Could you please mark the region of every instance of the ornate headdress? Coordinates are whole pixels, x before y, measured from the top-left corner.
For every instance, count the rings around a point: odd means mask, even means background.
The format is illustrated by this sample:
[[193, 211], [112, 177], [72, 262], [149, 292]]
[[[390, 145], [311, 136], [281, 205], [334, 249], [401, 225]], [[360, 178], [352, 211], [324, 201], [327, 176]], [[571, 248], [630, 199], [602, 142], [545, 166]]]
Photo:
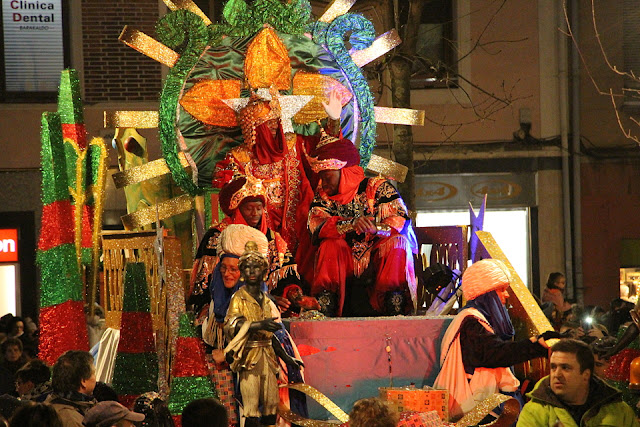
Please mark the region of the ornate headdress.
[[307, 154], [305, 149], [305, 154], [310, 165], [313, 171], [317, 173], [323, 170], [339, 170], [345, 167], [358, 165], [360, 161], [360, 157], [357, 149], [351, 141], [347, 139], [339, 139], [328, 135], [321, 127], [321, 138], [317, 146], [313, 151], [311, 156]]
[[244, 252], [239, 260], [239, 264], [241, 264], [245, 261], [250, 260], [248, 259], [253, 259], [257, 260], [267, 267], [268, 263], [267, 259], [258, 249], [258, 244], [254, 241], [247, 241], [245, 245]]
[[252, 176], [250, 173], [246, 177], [241, 175], [236, 177], [222, 188], [219, 195], [220, 206], [224, 213], [229, 216], [233, 216], [233, 212], [242, 202], [246, 197], [253, 197], [260, 198], [264, 204], [266, 201], [266, 189], [261, 180]]
[[278, 97], [278, 91], [274, 87], [270, 88], [271, 100], [264, 99], [252, 90], [249, 100], [246, 106], [240, 109], [237, 114], [237, 119], [242, 131], [245, 143], [248, 147], [252, 147], [255, 143], [256, 137], [255, 128], [261, 124], [269, 120], [281, 117], [281, 109]]

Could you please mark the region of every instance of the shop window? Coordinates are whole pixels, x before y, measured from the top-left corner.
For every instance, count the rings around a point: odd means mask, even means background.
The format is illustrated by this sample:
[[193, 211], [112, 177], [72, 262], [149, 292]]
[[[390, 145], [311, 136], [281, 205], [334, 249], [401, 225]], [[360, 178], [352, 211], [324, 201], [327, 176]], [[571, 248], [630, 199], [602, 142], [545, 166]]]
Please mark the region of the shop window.
[[454, 0], [427, 0], [422, 11], [421, 23], [418, 28], [415, 59], [412, 70], [411, 88], [415, 89], [448, 87], [456, 84], [456, 76], [457, 68], [455, 15], [456, 7]]
[[4, 50], [0, 56], [0, 102], [54, 102], [57, 94], [61, 71], [69, 66], [68, 47], [68, 0], [49, 0], [45, 2], [17, 1], [2, 1], [0, 25], [0, 41]]

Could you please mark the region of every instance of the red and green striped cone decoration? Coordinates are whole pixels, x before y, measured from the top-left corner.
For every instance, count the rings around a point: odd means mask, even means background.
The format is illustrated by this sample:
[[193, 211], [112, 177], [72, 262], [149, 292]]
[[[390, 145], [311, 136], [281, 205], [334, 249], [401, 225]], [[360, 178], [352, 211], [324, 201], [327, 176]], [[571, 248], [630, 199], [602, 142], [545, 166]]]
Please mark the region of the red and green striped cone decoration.
[[93, 211], [91, 207], [86, 204], [87, 170], [87, 134], [84, 120], [79, 79], [75, 70], [62, 70], [58, 99], [58, 111], [61, 119], [63, 139], [65, 146], [68, 179], [72, 202], [74, 207], [74, 226], [75, 231], [74, 240], [78, 257], [78, 262], [89, 265], [91, 257], [91, 230]]
[[[88, 341], [83, 308], [84, 288], [82, 277], [82, 259], [91, 269], [91, 284], [95, 283], [99, 257], [98, 234], [100, 230], [102, 203], [104, 196], [107, 150], [102, 138], [94, 138], [87, 149], [79, 81], [75, 70], [64, 70], [61, 75], [57, 113], [44, 113], [42, 119], [42, 222], [37, 259], [42, 278], [40, 303], [41, 311], [40, 358], [51, 364], [66, 350], [88, 350]], [[95, 217], [88, 205], [98, 208]], [[87, 184], [90, 189], [87, 196]]]
[[120, 339], [116, 356], [112, 386], [118, 394], [120, 403], [127, 407], [131, 407], [137, 397], [145, 392], [158, 391], [158, 357], [155, 346], [150, 308], [150, 301], [146, 277], [145, 263], [127, 263], [126, 268], [124, 282], [123, 306], [120, 331]]
[[176, 354], [173, 360], [172, 373], [168, 406], [177, 427], [181, 427], [181, 415], [183, 410], [191, 401], [202, 398], [219, 398], [211, 381], [205, 359], [205, 352], [201, 339], [197, 336], [193, 321], [192, 314], [185, 313], [180, 316], [179, 327], [179, 333], [176, 344]]
[[39, 346], [39, 358], [52, 365], [62, 353], [71, 349], [88, 350], [88, 340], [83, 305], [83, 289], [74, 241], [73, 211], [69, 191], [61, 123], [59, 113], [44, 113], [42, 119], [41, 137], [42, 145], [41, 153], [42, 171], [42, 223], [38, 246], [37, 262], [41, 270], [40, 321], [41, 328]]

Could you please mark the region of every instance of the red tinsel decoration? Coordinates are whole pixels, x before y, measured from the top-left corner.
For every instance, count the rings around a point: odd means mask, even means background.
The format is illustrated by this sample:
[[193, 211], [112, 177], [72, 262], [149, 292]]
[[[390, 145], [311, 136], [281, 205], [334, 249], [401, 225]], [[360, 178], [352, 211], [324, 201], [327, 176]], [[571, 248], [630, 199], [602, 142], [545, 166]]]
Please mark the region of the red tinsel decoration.
[[124, 395], [118, 395], [118, 402], [127, 408], [131, 410], [133, 409], [134, 404], [136, 400], [140, 395], [139, 394], [131, 395], [126, 394]]
[[204, 377], [208, 376], [208, 371], [203, 361], [205, 360], [205, 354], [202, 342], [199, 338], [191, 337], [178, 337], [176, 344], [177, 352], [173, 361], [179, 361], [182, 363], [174, 363], [172, 375], [175, 377]]
[[63, 123], [62, 126], [63, 139], [70, 139], [75, 142], [81, 150], [85, 150], [87, 145], [86, 141], [86, 137], [87, 133], [85, 125], [81, 123], [79, 124], [67, 124]]
[[81, 247], [86, 248], [92, 248], [93, 245], [92, 240], [92, 233], [94, 208], [92, 206], [84, 205], [82, 207], [83, 210], [82, 217]]
[[118, 348], [118, 352], [129, 353], [151, 353], [156, 351], [155, 345], [151, 329], [152, 327], [152, 317], [150, 312], [123, 312], [121, 319], [121, 336]]
[[174, 415], [172, 416], [174, 423], [175, 427], [182, 427], [181, 420], [181, 415]]
[[41, 308], [40, 313], [40, 327], [39, 358], [48, 364], [53, 365], [59, 356], [68, 350], [83, 350], [88, 351], [88, 339], [85, 319], [82, 301], [70, 301], [60, 304], [48, 307]]
[[73, 213], [73, 208], [69, 200], [60, 200], [44, 206], [42, 212], [42, 222], [38, 250], [45, 251], [57, 246], [64, 244], [74, 243]]
[[630, 365], [633, 359], [640, 356], [640, 350], [627, 348], [621, 351], [617, 354], [611, 357], [611, 361], [610, 365], [605, 372], [605, 378], [616, 381], [629, 381], [630, 371]]

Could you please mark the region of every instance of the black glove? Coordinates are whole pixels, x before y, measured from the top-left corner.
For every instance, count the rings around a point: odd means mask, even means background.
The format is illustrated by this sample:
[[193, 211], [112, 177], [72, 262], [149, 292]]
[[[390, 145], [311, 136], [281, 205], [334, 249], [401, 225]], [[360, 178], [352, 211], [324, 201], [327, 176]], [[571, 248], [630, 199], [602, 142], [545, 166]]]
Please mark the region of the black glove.
[[550, 330], [551, 331], [547, 331], [542, 334], [538, 335], [538, 339], [542, 338], [546, 341], [552, 339], [557, 339], [566, 338], [569, 336], [565, 334], [562, 334], [556, 331]]

